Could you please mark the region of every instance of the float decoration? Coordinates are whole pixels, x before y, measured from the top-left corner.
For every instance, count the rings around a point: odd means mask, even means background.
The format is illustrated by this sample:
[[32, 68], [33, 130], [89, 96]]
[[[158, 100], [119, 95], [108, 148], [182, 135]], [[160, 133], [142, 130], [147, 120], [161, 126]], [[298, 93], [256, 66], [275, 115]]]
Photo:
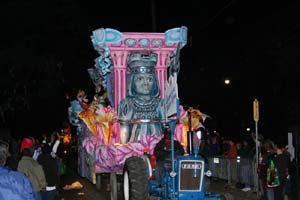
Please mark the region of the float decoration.
[[[120, 121], [120, 113], [116, 112], [120, 102], [128, 96], [127, 90], [128, 78], [131, 73], [135, 73], [133, 69], [128, 68], [129, 57], [132, 56], [130, 61], [142, 56], [148, 51], [150, 55], [156, 55], [155, 60], [151, 73], [155, 74], [158, 83], [157, 86], [159, 107], [164, 107], [164, 101], [166, 94], [166, 87], [168, 75], [167, 68], [174, 66], [174, 62], [179, 68], [178, 61], [179, 54], [181, 48], [186, 45], [187, 39], [187, 27], [181, 27], [168, 30], [164, 33], [134, 33], [126, 32], [122, 33], [113, 29], [107, 29], [101, 28], [94, 31], [91, 37], [91, 40], [95, 49], [100, 55], [95, 61], [95, 67], [88, 69], [88, 73], [95, 87], [102, 87], [106, 92], [111, 104], [110, 108], [98, 101], [93, 101], [90, 105], [83, 101], [84, 93], [73, 103], [76, 108], [70, 108], [74, 122], [76, 113], [77, 115], [76, 123], [71, 124], [78, 126], [80, 144], [82, 148], [79, 157], [79, 173], [87, 177], [94, 183], [95, 173], [112, 172], [122, 169], [125, 159], [134, 155], [138, 156], [143, 155], [145, 150], [151, 154], [155, 146], [161, 139], [161, 133], [155, 132], [141, 135], [138, 140], [134, 139], [126, 144], [119, 144], [122, 142], [120, 133], [122, 129]], [[184, 142], [183, 130], [183, 124], [176, 125], [175, 138], [182, 143]], [[138, 117], [130, 120], [153, 118], [141, 113]], [[181, 105], [180, 119], [187, 115]], [[168, 120], [164, 113], [160, 118], [161, 121]], [[143, 109], [147, 107], [146, 104], [141, 104]], [[139, 52], [143, 54], [134, 54], [134, 52]], [[151, 104], [149, 104], [149, 109], [152, 109]], [[81, 109], [77, 106], [81, 104]], [[84, 162], [84, 158], [89, 159]], [[179, 70], [175, 71], [178, 75]], [[142, 72], [139, 68], [138, 72]], [[90, 156], [83, 156], [87, 154]]]

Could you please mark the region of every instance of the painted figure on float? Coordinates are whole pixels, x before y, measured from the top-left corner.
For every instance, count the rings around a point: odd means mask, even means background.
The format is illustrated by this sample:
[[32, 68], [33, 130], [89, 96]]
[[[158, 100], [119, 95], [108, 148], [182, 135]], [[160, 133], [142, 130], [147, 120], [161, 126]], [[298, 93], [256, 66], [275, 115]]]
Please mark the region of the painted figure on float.
[[163, 133], [163, 121], [165, 118], [165, 108], [163, 100], [160, 97], [160, 93], [158, 81], [155, 75], [154, 71], [157, 61], [157, 54], [147, 51], [144, 52], [134, 52], [129, 55], [128, 60], [128, 67], [130, 74], [127, 92], [127, 97], [120, 102], [118, 110], [118, 117], [120, 124], [120, 137], [121, 143], [140, 141], [144, 135], [150, 135], [154, 134], [160, 137]]

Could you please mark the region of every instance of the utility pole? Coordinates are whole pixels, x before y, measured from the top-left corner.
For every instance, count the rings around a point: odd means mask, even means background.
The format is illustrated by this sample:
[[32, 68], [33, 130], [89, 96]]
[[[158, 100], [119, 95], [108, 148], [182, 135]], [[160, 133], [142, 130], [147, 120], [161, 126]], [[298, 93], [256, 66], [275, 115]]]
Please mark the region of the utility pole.
[[157, 32], [156, 16], [155, 4], [155, 0], [151, 0], [151, 12], [152, 26], [152, 30], [153, 32]]
[[256, 173], [255, 181], [256, 185], [256, 189], [257, 199], [259, 196], [259, 188], [258, 173], [259, 157], [259, 150], [258, 145], [259, 147], [258, 140], [258, 129], [259, 113], [259, 103], [257, 99], [256, 98], [253, 102], [253, 118], [255, 122], [255, 136], [256, 152], [256, 163], [255, 167]]

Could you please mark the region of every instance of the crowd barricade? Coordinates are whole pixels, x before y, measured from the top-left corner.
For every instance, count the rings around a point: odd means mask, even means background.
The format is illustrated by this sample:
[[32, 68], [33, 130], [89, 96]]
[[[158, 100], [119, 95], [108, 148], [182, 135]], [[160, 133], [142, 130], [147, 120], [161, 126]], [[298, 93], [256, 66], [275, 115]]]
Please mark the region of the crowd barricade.
[[215, 156], [211, 157], [208, 157], [208, 163], [207, 167], [212, 173], [212, 178], [222, 179], [223, 180], [227, 180], [228, 184], [234, 184], [239, 182], [242, 183], [247, 184], [251, 186], [255, 186], [256, 182], [255, 181], [256, 176], [255, 163], [255, 159], [251, 158], [242, 158], [238, 156], [236, 159], [230, 159], [226, 158], [223, 156]]

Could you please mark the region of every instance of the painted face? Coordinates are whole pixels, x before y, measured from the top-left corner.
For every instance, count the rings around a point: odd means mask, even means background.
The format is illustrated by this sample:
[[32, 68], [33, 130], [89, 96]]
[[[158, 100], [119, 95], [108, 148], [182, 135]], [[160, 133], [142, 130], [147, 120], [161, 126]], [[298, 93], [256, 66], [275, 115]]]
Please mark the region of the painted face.
[[137, 93], [143, 95], [147, 95], [151, 93], [153, 89], [154, 82], [154, 78], [152, 74], [137, 74], [134, 78], [134, 82], [136, 90]]

